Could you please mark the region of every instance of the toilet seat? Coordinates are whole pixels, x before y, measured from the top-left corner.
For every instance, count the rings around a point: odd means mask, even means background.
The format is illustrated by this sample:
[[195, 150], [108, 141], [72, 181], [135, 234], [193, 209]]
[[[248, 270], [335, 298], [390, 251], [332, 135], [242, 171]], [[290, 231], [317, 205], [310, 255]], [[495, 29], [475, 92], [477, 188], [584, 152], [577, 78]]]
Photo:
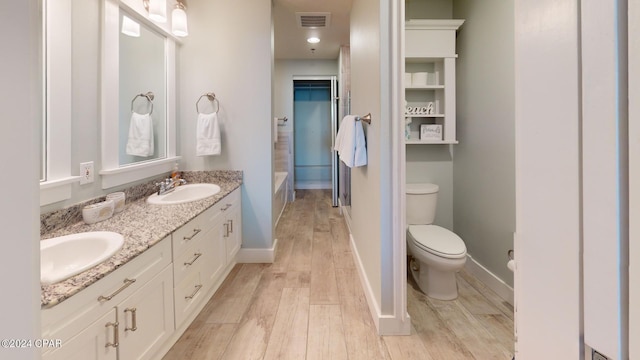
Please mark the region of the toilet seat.
[[410, 225], [408, 228], [409, 235], [416, 246], [425, 251], [444, 258], [457, 259], [465, 257], [466, 253], [466, 247], [463, 240], [454, 233], [446, 229], [436, 225]]

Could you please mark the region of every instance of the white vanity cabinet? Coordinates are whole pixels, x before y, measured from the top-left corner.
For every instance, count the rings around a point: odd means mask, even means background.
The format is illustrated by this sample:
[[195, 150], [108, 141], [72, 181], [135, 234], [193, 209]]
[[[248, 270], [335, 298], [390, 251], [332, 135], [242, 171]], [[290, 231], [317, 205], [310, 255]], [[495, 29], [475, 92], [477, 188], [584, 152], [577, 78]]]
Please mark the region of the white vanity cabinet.
[[455, 38], [457, 29], [463, 24], [464, 20], [417, 20], [413, 19], [406, 22], [405, 41], [405, 122], [410, 119], [409, 130], [410, 137], [405, 139], [406, 144], [457, 144], [456, 138], [455, 65], [457, 55], [455, 51]]
[[171, 259], [171, 241], [166, 238], [130, 262], [89, 287], [79, 294], [50, 309], [42, 309], [43, 338], [61, 340], [62, 347], [43, 353], [43, 359], [51, 360], [138, 359], [151, 359], [160, 344], [170, 338], [174, 330], [172, 285], [173, 281], [170, 263]]
[[[216, 204], [173, 233], [173, 252], [175, 319], [176, 327], [180, 328], [191, 321], [213, 294], [224, 278], [225, 273], [235, 264], [235, 257], [228, 255], [237, 253], [241, 243], [240, 228], [240, 221], [236, 218], [242, 215], [237, 211], [240, 207], [240, 189], [236, 189]], [[229, 244], [237, 249], [228, 249]], [[229, 240], [232, 235], [234, 240]]]
[[42, 309], [42, 339], [60, 339], [63, 344], [60, 348], [45, 350], [42, 358], [46, 360], [122, 360], [159, 359], [171, 348], [219, 287], [235, 264], [236, 255], [242, 244], [241, 225], [241, 190], [238, 188], [155, 245], [124, 265], [75, 295], [52, 308]]
[[218, 203], [176, 231], [173, 235], [174, 252], [173, 257], [175, 317], [176, 327], [180, 327], [189, 317], [200, 309], [202, 304], [208, 299], [207, 295], [211, 289], [210, 274], [214, 273], [219, 275], [225, 265], [224, 250], [224, 244], [218, 236], [221, 225], [221, 218], [220, 203]]

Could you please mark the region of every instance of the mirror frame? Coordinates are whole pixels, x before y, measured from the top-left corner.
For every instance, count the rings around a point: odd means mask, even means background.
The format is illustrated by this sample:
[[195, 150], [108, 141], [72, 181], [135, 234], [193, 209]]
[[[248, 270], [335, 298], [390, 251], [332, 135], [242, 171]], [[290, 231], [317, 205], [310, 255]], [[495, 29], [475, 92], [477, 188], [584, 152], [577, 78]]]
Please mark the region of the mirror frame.
[[46, 118], [46, 149], [45, 180], [40, 182], [40, 206], [51, 204], [71, 198], [72, 185], [78, 182], [80, 177], [71, 175], [71, 137], [72, 99], [72, 15], [71, 0], [41, 1], [43, 16], [41, 24], [43, 47], [46, 47], [42, 68], [45, 73], [42, 78], [46, 79], [43, 85], [43, 100], [44, 109], [43, 114]]
[[[104, 0], [103, 5], [102, 42], [103, 46], [102, 67], [101, 132], [101, 146], [102, 168], [99, 173], [102, 179], [102, 188], [105, 189], [169, 172], [180, 158], [177, 154], [176, 107], [176, 44], [180, 42], [166, 29], [157, 25], [148, 19], [145, 10], [133, 5], [130, 1]], [[124, 165], [119, 165], [119, 133], [118, 129], [119, 107], [119, 20], [121, 7], [137, 21], [166, 37], [165, 55], [166, 59], [166, 132], [167, 136], [166, 149], [166, 157]]]

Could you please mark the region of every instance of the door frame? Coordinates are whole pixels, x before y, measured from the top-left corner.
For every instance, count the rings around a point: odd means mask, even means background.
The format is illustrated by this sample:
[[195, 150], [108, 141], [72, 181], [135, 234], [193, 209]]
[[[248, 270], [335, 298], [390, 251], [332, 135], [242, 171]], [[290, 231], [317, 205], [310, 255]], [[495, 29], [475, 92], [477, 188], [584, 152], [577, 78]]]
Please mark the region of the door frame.
[[337, 188], [338, 182], [338, 157], [337, 153], [334, 149], [338, 125], [338, 107], [337, 103], [338, 99], [337, 75], [320, 75], [316, 76], [312, 75], [301, 76], [293, 75], [291, 83], [293, 100], [292, 102], [294, 111], [291, 122], [292, 157], [293, 173], [291, 174], [293, 181], [293, 188], [295, 189], [295, 120], [295, 81], [329, 81], [331, 85], [330, 93], [331, 115], [331, 129], [332, 137], [331, 141], [332, 177], [332, 202], [334, 207], [338, 205], [338, 199], [339, 193]]

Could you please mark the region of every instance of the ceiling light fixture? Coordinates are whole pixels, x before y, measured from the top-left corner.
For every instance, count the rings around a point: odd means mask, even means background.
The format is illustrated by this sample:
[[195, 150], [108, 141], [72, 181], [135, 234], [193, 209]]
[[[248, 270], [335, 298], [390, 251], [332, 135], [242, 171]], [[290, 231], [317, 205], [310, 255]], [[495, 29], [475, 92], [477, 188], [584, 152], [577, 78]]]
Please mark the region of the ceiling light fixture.
[[321, 40], [317, 37], [311, 37], [307, 39], [307, 42], [313, 44], [319, 43], [320, 41]]
[[143, 0], [144, 7], [148, 11], [150, 19], [156, 22], [165, 23], [167, 19], [166, 12], [166, 0]]
[[185, 12], [186, 8], [182, 0], [178, 0], [172, 13], [172, 30], [173, 34], [179, 37], [184, 37], [188, 36], [187, 16]]

